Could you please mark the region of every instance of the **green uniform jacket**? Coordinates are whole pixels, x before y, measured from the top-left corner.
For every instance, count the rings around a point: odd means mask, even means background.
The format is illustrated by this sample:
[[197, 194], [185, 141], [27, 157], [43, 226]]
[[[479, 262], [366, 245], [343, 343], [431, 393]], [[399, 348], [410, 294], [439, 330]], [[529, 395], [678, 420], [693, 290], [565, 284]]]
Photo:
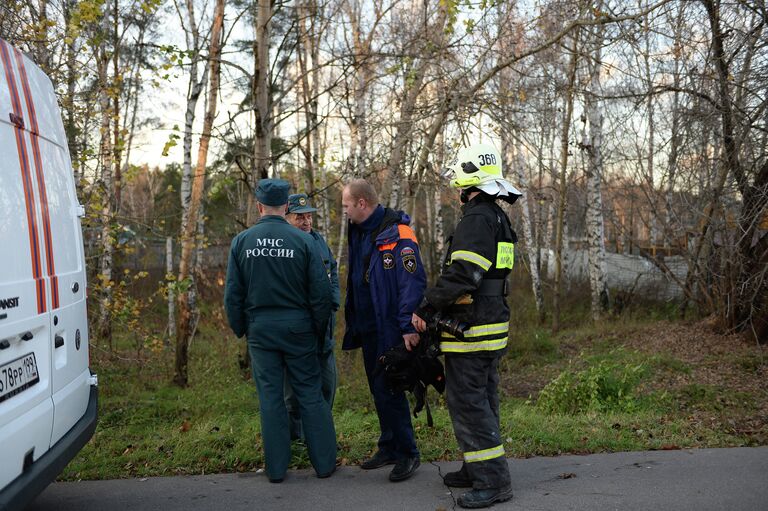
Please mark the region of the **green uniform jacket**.
[[292, 226], [281, 216], [267, 215], [250, 228], [238, 234], [232, 241], [229, 258], [224, 301], [229, 324], [236, 336], [241, 337], [247, 333], [249, 321], [257, 315], [286, 315], [297, 318], [304, 316], [312, 321], [314, 331], [318, 337], [324, 336], [332, 307], [331, 285], [314, 238], [308, 234]]
[[332, 310], [324, 342], [320, 348], [323, 353], [333, 349], [334, 344], [335, 312], [340, 308], [340, 290], [338, 274], [338, 266], [336, 261], [329, 246], [323, 237], [313, 230], [309, 233], [315, 241], [316, 249], [321, 258], [331, 283], [332, 299]]

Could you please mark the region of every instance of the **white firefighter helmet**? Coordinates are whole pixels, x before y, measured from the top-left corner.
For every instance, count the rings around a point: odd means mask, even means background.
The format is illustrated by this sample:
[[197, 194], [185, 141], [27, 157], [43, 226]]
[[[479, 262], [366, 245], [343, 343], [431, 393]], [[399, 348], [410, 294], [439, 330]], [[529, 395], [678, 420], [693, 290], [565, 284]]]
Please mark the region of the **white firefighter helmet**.
[[502, 160], [499, 152], [490, 144], [473, 144], [459, 150], [456, 156], [448, 165], [443, 175], [450, 179], [450, 186], [464, 190], [475, 188], [497, 198], [502, 198], [511, 204], [523, 193], [502, 176]]
[[464, 188], [475, 187], [483, 183], [503, 178], [501, 157], [496, 148], [488, 144], [472, 144], [459, 150], [456, 156], [447, 166], [444, 175], [450, 179], [450, 186], [457, 188]]

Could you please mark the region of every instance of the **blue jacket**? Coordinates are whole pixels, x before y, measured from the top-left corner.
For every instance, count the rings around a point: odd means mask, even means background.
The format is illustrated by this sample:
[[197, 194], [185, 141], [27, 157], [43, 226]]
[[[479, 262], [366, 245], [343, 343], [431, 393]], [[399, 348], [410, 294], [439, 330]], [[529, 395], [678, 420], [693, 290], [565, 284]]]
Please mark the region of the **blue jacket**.
[[338, 274], [338, 266], [330, 248], [323, 237], [313, 229], [309, 234], [314, 238], [317, 252], [320, 256], [327, 273], [330, 280], [332, 293], [332, 302], [333, 310], [330, 316], [329, 323], [324, 342], [320, 347], [322, 353], [333, 349], [334, 340], [333, 338], [335, 326], [335, 311], [339, 310], [340, 302], [340, 290]]
[[[401, 211], [386, 209], [382, 221], [383, 229], [378, 232], [374, 243], [370, 242], [370, 236], [362, 236], [363, 241], [371, 243], [372, 248], [366, 272], [352, 271], [365, 263], [363, 252], [367, 248], [351, 242], [360, 236], [359, 227], [349, 223], [349, 266], [345, 309], [346, 329], [342, 347], [345, 350], [360, 348], [365, 340], [362, 336], [371, 332], [361, 332], [355, 317], [372, 313], [375, 318], [377, 350], [379, 354], [403, 342], [403, 334], [416, 333], [411, 323], [412, 315], [420, 303], [426, 284], [426, 278], [415, 234], [409, 226], [411, 217]], [[373, 311], [356, 311], [354, 292], [370, 292]], [[356, 282], [355, 278], [364, 280], [366, 275], [368, 282]]]

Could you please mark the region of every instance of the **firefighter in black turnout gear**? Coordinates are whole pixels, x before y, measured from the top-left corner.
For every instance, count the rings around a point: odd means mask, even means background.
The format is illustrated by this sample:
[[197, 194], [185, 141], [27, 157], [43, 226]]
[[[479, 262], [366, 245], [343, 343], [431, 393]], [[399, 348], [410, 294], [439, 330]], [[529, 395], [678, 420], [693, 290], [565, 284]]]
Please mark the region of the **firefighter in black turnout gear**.
[[420, 306], [413, 315], [413, 323], [417, 330], [423, 331], [441, 319], [455, 320], [463, 324], [464, 334], [441, 332], [440, 349], [445, 356], [446, 382], [446, 399], [458, 443], [464, 454], [464, 461], [460, 471], [445, 474], [444, 483], [449, 486], [473, 488], [459, 497], [458, 504], [466, 508], [482, 508], [512, 498], [510, 474], [500, 434], [498, 384], [498, 362], [507, 345], [510, 315], [506, 297], [507, 277], [514, 263], [514, 244], [517, 238], [505, 213], [497, 203], [497, 199], [513, 203], [522, 194], [503, 178], [500, 155], [494, 147], [484, 144], [476, 144], [462, 149], [449, 167], [451, 186], [461, 189], [462, 215], [449, 242], [448, 250], [441, 275], [434, 286], [428, 289]]

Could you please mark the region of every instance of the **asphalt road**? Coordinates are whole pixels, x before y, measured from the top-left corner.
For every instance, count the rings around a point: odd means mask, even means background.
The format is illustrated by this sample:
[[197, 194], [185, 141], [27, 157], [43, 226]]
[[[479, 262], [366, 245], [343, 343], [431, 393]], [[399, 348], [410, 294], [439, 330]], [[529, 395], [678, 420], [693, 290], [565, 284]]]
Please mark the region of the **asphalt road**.
[[[495, 505], [493, 510], [689, 510], [768, 511], [768, 447], [755, 448], [712, 449], [599, 454], [580, 456], [541, 457], [509, 460], [515, 496], [510, 502]], [[440, 510], [459, 509], [454, 500], [464, 489], [451, 490], [443, 485], [440, 474], [459, 468], [459, 462], [422, 464], [412, 479], [399, 483], [390, 483], [387, 478], [390, 467], [365, 472], [357, 466], [342, 467], [329, 479], [319, 480], [311, 470], [290, 471], [283, 484], [270, 484], [263, 473], [228, 474], [54, 483], [33, 502], [29, 510], [39, 511], [208, 510]]]

